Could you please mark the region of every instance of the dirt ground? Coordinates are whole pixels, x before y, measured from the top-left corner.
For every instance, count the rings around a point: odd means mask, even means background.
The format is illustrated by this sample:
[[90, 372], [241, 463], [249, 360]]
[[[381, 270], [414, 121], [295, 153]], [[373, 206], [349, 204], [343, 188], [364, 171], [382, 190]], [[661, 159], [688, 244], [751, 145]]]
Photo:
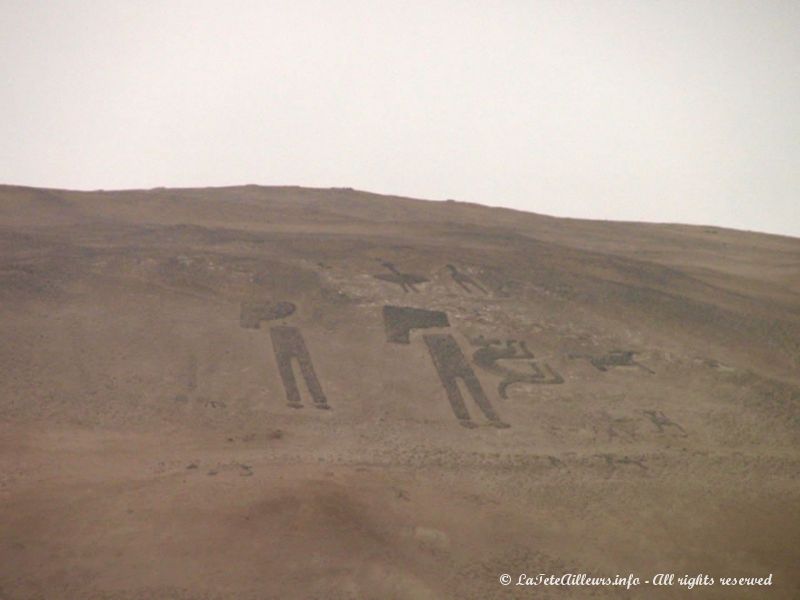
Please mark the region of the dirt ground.
[[[800, 239], [707, 227], [569, 220], [457, 202], [426, 202], [349, 190], [253, 186], [88, 193], [0, 186], [0, 600], [556, 598], [800, 598]], [[637, 586], [515, 586], [520, 575], [639, 576]], [[722, 587], [720, 577], [764, 577], [773, 574], [770, 587]], [[678, 577], [714, 576], [716, 585], [687, 588]], [[659, 573], [676, 575], [672, 586], [645, 584]]]

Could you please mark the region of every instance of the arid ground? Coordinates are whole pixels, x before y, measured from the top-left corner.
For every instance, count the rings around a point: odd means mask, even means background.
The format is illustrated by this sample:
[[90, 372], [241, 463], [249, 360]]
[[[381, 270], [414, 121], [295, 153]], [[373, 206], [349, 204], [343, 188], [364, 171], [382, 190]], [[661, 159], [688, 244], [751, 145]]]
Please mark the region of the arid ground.
[[[540, 598], [800, 598], [800, 239], [706, 227], [569, 220], [457, 202], [428, 202], [339, 189], [252, 186], [87, 193], [2, 186], [0, 201], [0, 599], [117, 600]], [[637, 588], [502, 586], [499, 576], [524, 574], [638, 575]], [[770, 587], [654, 587], [643, 582], [657, 575], [773, 578]]]

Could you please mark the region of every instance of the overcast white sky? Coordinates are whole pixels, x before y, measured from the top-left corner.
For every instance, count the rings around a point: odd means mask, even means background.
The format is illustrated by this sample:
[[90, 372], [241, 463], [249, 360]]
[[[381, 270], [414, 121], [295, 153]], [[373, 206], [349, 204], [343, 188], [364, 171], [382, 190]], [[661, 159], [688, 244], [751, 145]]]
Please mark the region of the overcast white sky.
[[206, 1], [0, 0], [0, 183], [82, 189], [245, 184], [339, 186], [432, 199], [451, 198], [562, 216], [713, 224], [800, 236], [800, 1], [498, 1]]

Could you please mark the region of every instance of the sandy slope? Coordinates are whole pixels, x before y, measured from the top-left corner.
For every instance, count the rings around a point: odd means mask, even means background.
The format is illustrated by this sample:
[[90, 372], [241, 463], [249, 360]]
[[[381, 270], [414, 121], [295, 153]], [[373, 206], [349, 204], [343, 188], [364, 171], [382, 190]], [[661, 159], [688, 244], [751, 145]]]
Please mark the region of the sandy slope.
[[[455, 202], [433, 203], [343, 190], [256, 187], [83, 193], [0, 186], [0, 599], [323, 598], [800, 598], [800, 240], [717, 228], [567, 220]], [[529, 588], [499, 585], [498, 576], [565, 572], [612, 575], [774, 576], [771, 588]], [[454, 379], [471, 419], [461, 424], [437, 366], [472, 373], [486, 398], [486, 414], [467, 393], [469, 376]], [[439, 312], [403, 312], [398, 327], [433, 319], [392, 341], [385, 306]], [[287, 406], [280, 352], [298, 384], [302, 409]], [[321, 389], [310, 390], [299, 369], [305, 360]]]

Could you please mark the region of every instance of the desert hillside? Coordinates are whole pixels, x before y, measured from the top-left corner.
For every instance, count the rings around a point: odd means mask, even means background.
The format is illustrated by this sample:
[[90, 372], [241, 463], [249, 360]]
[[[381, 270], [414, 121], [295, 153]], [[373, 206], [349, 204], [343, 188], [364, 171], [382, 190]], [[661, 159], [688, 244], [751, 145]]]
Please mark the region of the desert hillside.
[[[433, 598], [799, 598], [800, 577], [800, 239], [709, 227], [570, 220], [458, 202], [430, 202], [341, 189], [247, 186], [223, 188], [77, 192], [0, 185], [0, 599], [150, 600]], [[503, 573], [625, 575], [774, 576], [770, 588], [529, 588], [498, 583]]]

